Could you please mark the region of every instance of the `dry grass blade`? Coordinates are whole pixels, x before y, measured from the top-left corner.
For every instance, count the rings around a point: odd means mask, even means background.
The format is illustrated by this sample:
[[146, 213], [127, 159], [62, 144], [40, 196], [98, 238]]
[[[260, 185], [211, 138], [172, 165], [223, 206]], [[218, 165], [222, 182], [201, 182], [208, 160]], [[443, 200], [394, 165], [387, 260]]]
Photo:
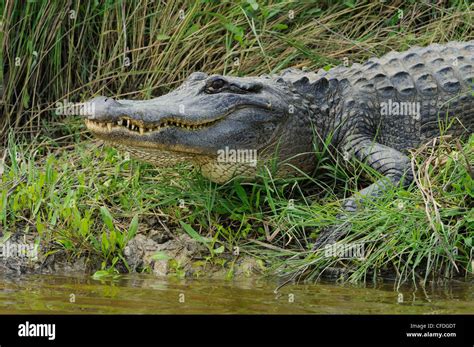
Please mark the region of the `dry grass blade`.
[[[438, 239], [442, 244], [445, 251], [449, 259], [458, 273], [459, 271], [448, 244], [444, 238], [445, 231], [443, 222], [440, 215], [439, 208], [441, 206], [434, 197], [433, 186], [430, 179], [430, 171], [436, 169], [436, 164], [433, 166], [434, 161], [439, 158], [439, 153], [436, 153], [437, 146], [442, 140], [452, 138], [448, 134], [431, 140], [412, 153], [411, 166], [414, 180], [418, 189], [420, 190], [425, 204], [425, 212], [431, 228], [436, 235]], [[420, 164], [416, 163], [417, 159], [423, 154], [427, 152], [429, 152], [428, 157]]]

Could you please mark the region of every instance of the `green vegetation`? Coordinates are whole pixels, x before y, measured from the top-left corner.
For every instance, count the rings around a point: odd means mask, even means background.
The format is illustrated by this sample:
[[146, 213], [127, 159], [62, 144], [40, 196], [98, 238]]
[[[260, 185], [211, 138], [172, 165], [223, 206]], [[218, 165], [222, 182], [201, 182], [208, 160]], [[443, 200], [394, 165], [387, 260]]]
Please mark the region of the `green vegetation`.
[[72, 262], [76, 257], [87, 256], [96, 269], [103, 269], [95, 276], [114, 275], [117, 269], [127, 271], [127, 265], [122, 253], [126, 244], [138, 231], [146, 232], [150, 218], [158, 218], [174, 233], [186, 233], [208, 247], [210, 263], [224, 255], [230, 263], [235, 260], [234, 247], [239, 247], [240, 255], [249, 254], [266, 263], [269, 273], [276, 273], [294, 278], [302, 276], [314, 279], [326, 267], [341, 267], [348, 270], [345, 280], [356, 281], [375, 279], [385, 274], [397, 274], [400, 281], [451, 277], [472, 271], [472, 249], [474, 216], [472, 207], [474, 188], [471, 170], [474, 164], [474, 136], [461, 148], [459, 142], [441, 140], [441, 145], [423, 148], [412, 162], [419, 172], [418, 183], [410, 189], [395, 188], [379, 199], [369, 202], [361, 212], [348, 216], [352, 231], [341, 244], [362, 243], [365, 259], [344, 259], [328, 256], [326, 248], [315, 253], [311, 251], [313, 240], [323, 228], [337, 223], [336, 214], [343, 213], [338, 199], [357, 190], [361, 175], [375, 175], [361, 164], [354, 176], [340, 168], [328, 166], [318, 180], [275, 180], [264, 173], [256, 183], [239, 183], [237, 179], [222, 186], [209, 182], [185, 165], [174, 168], [161, 169], [129, 159], [127, 155], [93, 141], [78, 141], [66, 147], [49, 139], [27, 144], [11, 140], [8, 147], [8, 157], [2, 179], [3, 187], [0, 203], [0, 222], [7, 232], [38, 233], [43, 251], [54, 252], [65, 249]]
[[365, 260], [328, 257], [324, 250], [310, 251], [315, 238], [324, 227], [340, 223], [335, 216], [341, 213], [340, 200], [356, 191], [367, 175], [372, 180], [376, 174], [361, 164], [350, 173], [324, 156], [324, 149], [317, 149], [319, 176], [303, 180], [275, 180], [266, 172], [257, 183], [242, 184], [236, 180], [224, 185], [211, 184], [188, 166], [160, 169], [139, 162], [90, 138], [78, 118], [59, 116], [54, 113], [57, 102], [82, 101], [97, 94], [140, 99], [163, 93], [175, 87], [193, 71], [242, 75], [272, 73], [291, 66], [313, 70], [328, 68], [346, 61], [350, 64], [392, 50], [402, 50], [413, 45], [472, 39], [472, 5], [467, 1], [453, 1], [444, 7], [412, 1], [396, 5], [379, 2], [257, 2], [171, 1], [166, 3], [130, 1], [83, 2], [73, 1], [70, 9], [58, 2], [11, 2], [3, 3], [3, 61], [6, 65], [4, 97], [0, 127], [5, 147], [0, 153], [0, 223], [4, 236], [18, 232], [35, 234], [45, 253], [65, 252], [71, 261], [86, 255], [99, 278], [128, 270], [123, 253], [125, 245], [136, 233], [147, 229], [150, 218], [156, 218], [174, 233], [186, 233], [206, 246], [209, 252], [208, 262], [232, 262], [236, 257], [234, 250], [257, 257], [266, 265], [269, 274], [279, 274], [293, 279], [318, 277], [322, 270], [332, 266], [347, 269], [344, 279], [355, 282], [373, 280], [387, 274], [396, 275], [399, 283], [467, 275], [472, 272], [474, 227], [472, 168], [474, 164], [473, 137], [461, 144], [456, 139], [441, 139], [437, 146], [423, 148], [414, 156], [413, 164], [420, 176], [410, 189], [395, 188], [357, 214], [347, 216], [353, 230], [342, 243], [361, 242], [364, 246]]

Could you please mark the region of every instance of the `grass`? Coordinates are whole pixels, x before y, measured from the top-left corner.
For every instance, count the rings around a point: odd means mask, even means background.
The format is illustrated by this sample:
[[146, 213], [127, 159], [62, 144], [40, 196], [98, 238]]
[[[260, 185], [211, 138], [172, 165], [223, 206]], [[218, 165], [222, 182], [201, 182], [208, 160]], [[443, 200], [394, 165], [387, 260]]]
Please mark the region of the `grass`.
[[287, 67], [316, 69], [327, 68], [346, 62], [350, 64], [393, 50], [402, 50], [413, 45], [473, 39], [472, 20], [473, 5], [466, 1], [447, 1], [435, 4], [413, 1], [391, 4], [382, 2], [282, 1], [255, 2], [251, 1], [195, 1], [143, 2], [129, 1], [82, 2], [72, 1], [69, 9], [56, 2], [2, 2], [2, 50], [4, 89], [1, 107], [0, 136], [4, 147], [0, 154], [1, 197], [0, 202], [0, 221], [4, 235], [19, 232], [36, 235], [45, 253], [65, 252], [72, 260], [86, 255], [93, 268], [108, 272], [128, 271], [122, 250], [136, 232], [151, 228], [147, 221], [156, 217], [174, 233], [186, 233], [204, 243], [209, 251], [209, 261], [233, 261], [235, 248], [260, 259], [270, 273], [287, 277], [317, 279], [323, 269], [335, 266], [346, 269], [341, 278], [352, 282], [374, 280], [394, 273], [399, 283], [465, 276], [472, 271], [472, 239], [473, 235], [472, 180], [469, 171], [473, 164], [472, 138], [460, 148], [456, 141], [443, 139], [434, 152], [428, 147], [416, 154], [413, 164], [421, 175], [410, 190], [395, 188], [357, 214], [349, 216], [353, 231], [342, 243], [363, 242], [366, 260], [342, 259], [310, 251], [315, 238], [322, 228], [339, 223], [335, 216], [341, 213], [340, 200], [360, 188], [364, 174], [374, 178], [375, 174], [362, 165], [349, 173], [323, 155], [324, 149], [318, 152], [319, 176], [305, 180], [277, 180], [264, 172], [259, 182], [241, 185], [237, 180], [221, 186], [209, 182], [185, 165], [168, 169], [159, 169], [130, 159], [126, 155], [90, 139], [77, 119], [54, 114], [58, 103], [84, 100], [99, 94], [123, 98], [142, 99], [168, 92], [192, 72], [198, 70], [243, 76], [277, 72]]
[[276, 266], [278, 271], [299, 276], [305, 275], [312, 279], [320, 275], [324, 268], [337, 266], [349, 270], [341, 277], [352, 282], [375, 280], [385, 273], [390, 273], [396, 277], [399, 283], [406, 281], [425, 283], [429, 280], [453, 278], [473, 271], [472, 254], [472, 245], [474, 233], [473, 186], [473, 174], [472, 170], [474, 135], [462, 148], [457, 140], [439, 138], [437, 146], [426, 146], [414, 154], [412, 165], [416, 168], [418, 176], [413, 188], [407, 190], [395, 187], [379, 199], [373, 201], [362, 211], [349, 216], [352, 229], [351, 234], [340, 243], [348, 245], [361, 244], [364, 248], [364, 259], [343, 259], [339, 256], [328, 256], [326, 252], [313, 253], [309, 252], [306, 256], [297, 255]]
[[350, 64], [393, 50], [403, 50], [410, 46], [473, 38], [472, 21], [473, 4], [466, 0], [447, 1], [437, 4], [414, 1], [393, 4], [374, 1], [282, 1], [255, 2], [251, 1], [146, 1], [122, 1], [84, 2], [73, 0], [68, 7], [58, 2], [28, 1], [25, 5], [17, 1], [1, 2], [3, 35], [2, 46], [4, 69], [2, 74], [5, 81], [0, 128], [0, 137], [6, 140], [7, 129], [13, 127], [15, 132], [34, 134], [44, 128], [43, 121], [59, 118], [54, 113], [57, 103], [68, 101], [79, 102], [98, 94], [140, 99], [164, 93], [176, 87], [193, 71], [204, 70], [209, 73], [223, 73], [243, 76], [277, 72], [287, 67], [307, 68], [311, 70], [337, 65], [346, 61]]

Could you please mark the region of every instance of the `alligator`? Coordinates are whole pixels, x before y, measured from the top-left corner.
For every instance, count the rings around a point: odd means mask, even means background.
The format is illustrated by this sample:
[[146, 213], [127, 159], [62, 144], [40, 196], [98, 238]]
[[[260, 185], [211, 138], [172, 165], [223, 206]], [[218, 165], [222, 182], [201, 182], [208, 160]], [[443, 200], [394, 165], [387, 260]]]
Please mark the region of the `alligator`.
[[[342, 202], [346, 211], [356, 211], [365, 198], [377, 196], [391, 185], [409, 185], [413, 179], [408, 151], [421, 145], [443, 133], [458, 136], [471, 134], [474, 126], [474, 41], [414, 46], [403, 53], [392, 51], [379, 58], [372, 58], [364, 63], [311, 72], [290, 68], [277, 75], [265, 75], [257, 77], [233, 77], [194, 72], [175, 91], [147, 101], [119, 100], [102, 96], [93, 99], [87, 103], [91, 111], [85, 118], [86, 127], [99, 138], [144, 160], [160, 166], [171, 165], [184, 161], [191, 162], [201, 170], [202, 174], [217, 183], [224, 183], [236, 176], [254, 179], [259, 169], [272, 163], [277, 176], [302, 175], [313, 175], [316, 165], [315, 149], [326, 145], [333, 160], [357, 161], [362, 162], [379, 172], [381, 178]], [[345, 233], [328, 230], [318, 246], [335, 241]]]

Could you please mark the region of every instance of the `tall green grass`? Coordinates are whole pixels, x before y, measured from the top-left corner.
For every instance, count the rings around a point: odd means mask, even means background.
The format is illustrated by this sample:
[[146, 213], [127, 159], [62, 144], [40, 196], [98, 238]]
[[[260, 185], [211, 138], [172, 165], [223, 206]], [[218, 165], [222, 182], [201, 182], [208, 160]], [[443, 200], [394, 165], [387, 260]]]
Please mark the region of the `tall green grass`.
[[163, 93], [175, 87], [191, 72], [201, 70], [211, 73], [247, 75], [275, 72], [289, 66], [304, 67], [313, 70], [346, 62], [351, 63], [395, 49], [404, 49], [409, 46], [473, 38], [472, 22], [473, 6], [469, 1], [420, 2], [336, 1], [217, 1], [209, 0], [187, 1], [84, 1], [72, 0], [67, 2], [55, 1], [7, 1], [1, 3], [3, 31], [2, 47], [5, 84], [0, 133], [4, 141], [7, 127], [13, 126], [16, 131], [33, 135], [44, 127], [43, 120], [48, 121], [55, 117], [54, 111], [56, 102], [85, 100], [96, 94], [111, 95], [130, 98], [145, 98]]

